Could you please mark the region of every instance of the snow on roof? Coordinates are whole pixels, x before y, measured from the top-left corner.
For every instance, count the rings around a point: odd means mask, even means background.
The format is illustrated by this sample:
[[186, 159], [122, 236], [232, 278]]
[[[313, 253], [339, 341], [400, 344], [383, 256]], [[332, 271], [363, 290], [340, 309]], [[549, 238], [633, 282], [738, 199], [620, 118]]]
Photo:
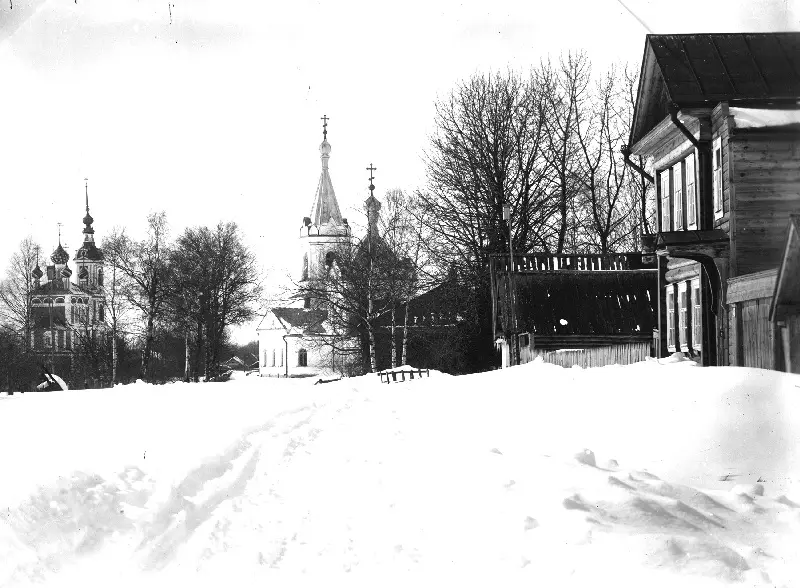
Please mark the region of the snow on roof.
[[781, 127], [793, 125], [800, 125], [800, 109], [771, 109], [736, 107], [730, 107], [729, 114], [733, 117], [735, 128], [740, 129], [748, 129]]

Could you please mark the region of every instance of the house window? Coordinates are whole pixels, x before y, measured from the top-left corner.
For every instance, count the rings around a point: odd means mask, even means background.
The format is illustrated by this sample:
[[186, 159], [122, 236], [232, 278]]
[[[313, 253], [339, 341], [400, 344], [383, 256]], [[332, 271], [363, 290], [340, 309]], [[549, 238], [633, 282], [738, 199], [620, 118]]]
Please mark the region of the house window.
[[692, 345], [694, 349], [699, 350], [702, 348], [701, 297], [700, 288], [700, 279], [695, 279], [691, 281], [692, 324]]
[[52, 335], [51, 331], [46, 331], [45, 330], [43, 339], [44, 345], [44, 347], [48, 349], [52, 347]]
[[689, 306], [687, 282], [681, 282], [678, 286], [678, 330], [680, 349], [683, 351], [689, 351], [689, 345], [688, 338], [689, 332], [688, 312]]
[[75, 308], [74, 303], [70, 305], [70, 321], [73, 325], [75, 322]]
[[308, 278], [308, 255], [306, 252], [303, 257], [302, 275], [301, 279], [303, 280], [307, 280]]
[[72, 339], [71, 332], [65, 332], [65, 347], [68, 351], [72, 349]]
[[101, 304], [98, 309], [99, 320], [100, 322], [104, 322], [104, 306]]
[[309, 297], [305, 297], [304, 300], [304, 308], [308, 309], [309, 308], [311, 307], [311, 298]]
[[661, 172], [660, 176], [661, 182], [661, 231], [666, 232], [671, 230], [670, 221], [671, 216], [670, 197], [670, 170], [668, 169]]
[[276, 350], [274, 349], [272, 350], [271, 367], [275, 367], [276, 365]]
[[282, 348], [281, 347], [279, 357], [280, 361], [279, 366], [282, 367], [283, 367], [284, 363], [284, 349]]
[[669, 285], [666, 292], [667, 310], [667, 346], [669, 351], [676, 351], [675, 342], [675, 307], [674, 288], [670, 285]]
[[693, 152], [685, 159], [685, 179], [686, 191], [687, 213], [687, 221], [688, 229], [697, 229], [697, 210], [696, 193], [695, 170], [695, 156]]
[[673, 166], [673, 200], [674, 204], [673, 208], [674, 212], [674, 220], [673, 225], [676, 230], [684, 230], [683, 215], [683, 198], [682, 177], [682, 173], [681, 173], [683, 162], [679, 162]]
[[298, 364], [296, 364], [300, 367], [307, 367], [307, 350], [304, 349], [300, 349], [298, 353]]
[[713, 172], [712, 177], [713, 185], [712, 189], [713, 193], [714, 215], [715, 219], [723, 216], [722, 180], [722, 161], [721, 138], [717, 137], [713, 143], [713, 159], [712, 166]]

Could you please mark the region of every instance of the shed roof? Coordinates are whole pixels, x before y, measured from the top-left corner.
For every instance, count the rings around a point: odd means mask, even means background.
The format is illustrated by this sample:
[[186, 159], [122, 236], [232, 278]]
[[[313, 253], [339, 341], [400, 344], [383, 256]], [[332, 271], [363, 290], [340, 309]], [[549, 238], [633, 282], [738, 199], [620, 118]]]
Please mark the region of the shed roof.
[[[546, 272], [513, 274], [516, 286], [515, 301], [517, 332], [534, 332], [536, 336], [571, 335], [634, 335], [651, 334], [657, 322], [657, 272], [650, 270], [637, 271], [573, 272]], [[507, 322], [507, 313], [502, 310], [508, 298], [500, 293], [501, 322]], [[505, 281], [501, 279], [498, 285], [503, 289]]]
[[713, 106], [722, 101], [731, 101], [751, 103], [784, 103], [800, 99], [800, 32], [778, 33], [736, 33], [661, 35], [647, 35], [629, 144], [633, 146], [668, 115], [668, 103], [676, 103], [680, 108]]
[[800, 215], [791, 215], [790, 220], [788, 234], [781, 265], [778, 271], [770, 312], [771, 321], [783, 320], [789, 309], [793, 307], [795, 314], [800, 306]]

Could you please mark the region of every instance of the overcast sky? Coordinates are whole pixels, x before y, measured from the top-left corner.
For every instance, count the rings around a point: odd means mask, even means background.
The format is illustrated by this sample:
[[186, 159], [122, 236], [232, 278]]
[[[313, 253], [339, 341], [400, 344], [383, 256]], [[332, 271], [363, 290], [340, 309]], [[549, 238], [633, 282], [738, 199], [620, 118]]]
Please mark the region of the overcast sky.
[[239, 224], [264, 266], [277, 274], [299, 267], [295, 251], [301, 219], [309, 213], [320, 170], [321, 115], [328, 114], [332, 180], [344, 215], [356, 221], [367, 193], [367, 165], [374, 163], [377, 192], [397, 187], [411, 191], [424, 183], [422, 156], [432, 127], [434, 102], [472, 72], [511, 68], [524, 71], [545, 55], [585, 48], [598, 70], [617, 60], [640, 65], [647, 27], [656, 33], [800, 30], [800, 0], [621, 0], [494, 1], [410, 0], [405, 2], [216, 0], [0, 0], [0, 272], [18, 241], [31, 233], [48, 254], [57, 243], [57, 222], [63, 223], [62, 235], [71, 257], [81, 242], [85, 176], [89, 178], [90, 203], [98, 241], [116, 224], [140, 234], [149, 211], [165, 210], [175, 235], [187, 226], [233, 220]]

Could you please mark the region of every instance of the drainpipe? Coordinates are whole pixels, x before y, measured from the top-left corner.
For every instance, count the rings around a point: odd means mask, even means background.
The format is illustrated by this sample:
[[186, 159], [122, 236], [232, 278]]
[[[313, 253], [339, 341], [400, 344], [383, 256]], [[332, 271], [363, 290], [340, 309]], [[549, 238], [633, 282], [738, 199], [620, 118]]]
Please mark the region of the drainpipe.
[[634, 162], [630, 159], [631, 151], [628, 145], [623, 145], [620, 150], [621, 154], [623, 155], [623, 159], [626, 165], [630, 167], [650, 183], [654, 185], [654, 180], [653, 176], [649, 174], [640, 166]]
[[678, 117], [678, 114], [681, 108], [675, 103], [671, 103], [669, 107], [670, 118], [673, 123], [688, 139], [696, 148], [701, 149], [703, 148], [700, 143], [682, 122]]

